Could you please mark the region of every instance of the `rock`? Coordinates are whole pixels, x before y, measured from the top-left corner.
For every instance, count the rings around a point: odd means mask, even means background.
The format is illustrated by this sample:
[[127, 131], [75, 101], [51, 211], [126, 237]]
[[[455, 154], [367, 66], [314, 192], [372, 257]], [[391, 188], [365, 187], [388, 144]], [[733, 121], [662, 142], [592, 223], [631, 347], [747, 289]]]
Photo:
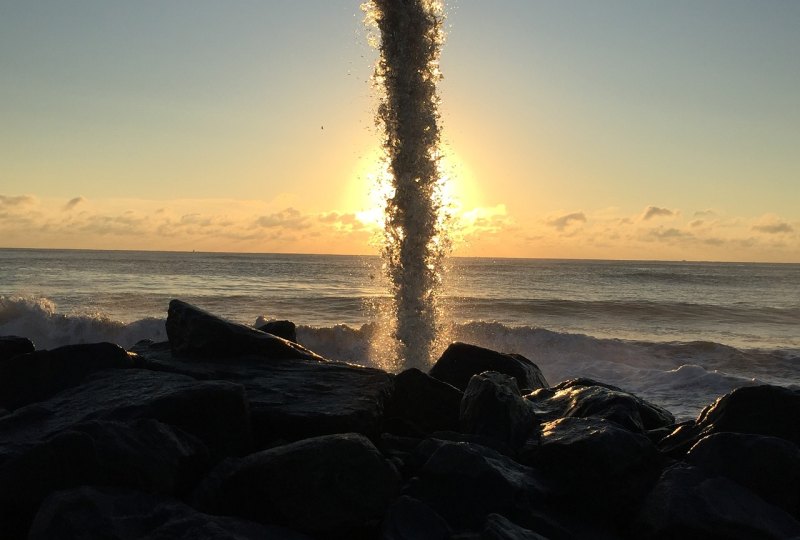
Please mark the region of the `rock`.
[[114, 368], [130, 368], [136, 366], [136, 358], [117, 345], [109, 343], [71, 345], [49, 350], [36, 351], [6, 359], [0, 362], [0, 405], [12, 410], [22, 406], [49, 398], [64, 389], [78, 385], [89, 374], [103, 369]]
[[646, 497], [634, 523], [632, 537], [660, 540], [674, 539], [742, 540], [765, 539], [786, 539], [800, 537], [800, 523], [782, 510], [767, 503], [745, 488], [723, 477], [708, 478], [700, 469], [679, 462], [664, 471], [654, 488]]
[[546, 491], [537, 471], [520, 464], [497, 452], [475, 444], [446, 442], [429, 440], [422, 443], [421, 454], [430, 452], [430, 456], [405, 491], [407, 495], [416, 498], [432, 508], [456, 531], [479, 530], [483, 527], [485, 517], [492, 513], [500, 513], [507, 516], [528, 515], [532, 510], [542, 506], [546, 497]]
[[394, 389], [386, 405], [384, 430], [402, 435], [423, 436], [436, 431], [446, 431], [459, 429], [459, 412], [462, 396], [462, 392], [454, 387], [428, 375], [413, 367], [398, 374], [394, 379]]
[[0, 363], [17, 355], [34, 352], [35, 348], [32, 342], [27, 338], [15, 336], [0, 336]]
[[515, 377], [520, 388], [532, 390], [549, 386], [540, 369], [531, 361], [521, 355], [501, 353], [473, 345], [456, 342], [449, 346], [429, 372], [431, 376], [447, 383], [461, 390], [465, 390], [472, 376], [487, 371], [494, 371]]
[[431, 508], [418, 500], [407, 496], [401, 496], [390, 506], [382, 527], [381, 540], [448, 540], [452, 537], [447, 523]]
[[37, 509], [46, 496], [55, 491], [90, 484], [127, 486], [154, 493], [181, 495], [193, 487], [210, 466], [207, 448], [200, 441], [181, 431], [151, 419], [143, 419], [129, 423], [92, 421], [58, 433], [38, 444], [19, 448], [5, 446], [0, 467], [0, 522], [4, 531], [16, 531], [14, 536], [24, 536]]
[[525, 446], [520, 455], [520, 461], [541, 471], [553, 495], [553, 500], [565, 507], [574, 508], [574, 513], [592, 519], [599, 518], [614, 526], [619, 526], [629, 517], [630, 509], [635, 507], [657, 479], [660, 472], [661, 459], [655, 447], [645, 435], [634, 433], [610, 421], [594, 418], [563, 418], [558, 420], [542, 424], [540, 438]]
[[243, 385], [246, 390], [256, 448], [265, 448], [279, 441], [292, 441], [325, 434], [356, 432], [372, 437], [379, 436], [386, 401], [391, 393], [393, 385], [391, 376], [380, 370], [340, 363], [301, 359], [278, 359], [267, 362], [260, 361], [259, 357], [245, 356], [216, 361], [205, 358], [185, 357], [174, 358], [168, 347], [160, 343], [137, 349], [148, 368], [187, 375], [200, 380], [225, 380]]
[[690, 449], [686, 456], [686, 462], [701, 468], [710, 476], [722, 475], [749, 489], [766, 501], [779, 507], [799, 518], [800, 514], [800, 449], [794, 444], [781, 438], [758, 435], [722, 432], [713, 434], [702, 439]]
[[176, 355], [223, 358], [244, 355], [254, 355], [267, 359], [281, 359], [298, 358], [322, 360], [321, 357], [299, 345], [278, 337], [244, 325], [227, 321], [180, 300], [172, 300], [169, 305], [166, 329], [172, 352]]
[[490, 514], [486, 519], [480, 538], [482, 540], [548, 540], [547, 538], [515, 524], [506, 518], [499, 514]]
[[0, 419], [0, 456], [11, 446], [23, 446], [37, 444], [59, 433], [91, 420], [130, 421], [142, 418], [151, 418], [180, 429], [198, 438], [208, 447], [214, 460], [224, 456], [245, 454], [252, 446], [252, 436], [245, 393], [242, 386], [223, 381], [198, 381], [183, 375], [139, 369], [106, 370], [93, 374], [79, 386], [65, 390], [48, 400], [21, 408]]
[[800, 416], [800, 392], [782, 387], [767, 385], [738, 388], [718, 399], [712, 404], [703, 409], [694, 424], [682, 426], [660, 441], [659, 449], [675, 457], [680, 457], [703, 437], [714, 433], [725, 432], [747, 433], [784, 438], [800, 447], [800, 424], [797, 420]]
[[322, 533], [358, 536], [365, 527], [376, 526], [399, 489], [397, 472], [386, 461], [368, 439], [358, 434], [341, 434], [311, 438], [252, 454], [242, 459], [225, 462], [215, 469], [198, 489], [196, 496], [198, 507], [212, 513], [234, 515], [266, 523], [274, 523], [312, 534]]
[[580, 378], [563, 382], [551, 388], [537, 390], [525, 397], [533, 404], [537, 415], [540, 419], [549, 421], [564, 417], [590, 417], [601, 418], [612, 421], [632, 431], [643, 432], [671, 426], [675, 423], [675, 418], [669, 411], [642, 399], [617, 387], [598, 382], [591, 379]]
[[521, 395], [515, 379], [510, 376], [495, 372], [485, 372], [472, 377], [462, 399], [460, 410], [460, 423], [462, 432], [474, 435], [497, 442], [511, 449], [519, 449], [534, 429], [538, 426], [532, 406]]
[[91, 539], [116, 540], [260, 540], [311, 540], [307, 536], [284, 528], [256, 523], [237, 518], [203, 514], [176, 500], [132, 491], [113, 488], [80, 487], [72, 490], [58, 492], [52, 495], [45, 501], [36, 517], [30, 532], [29, 540], [84, 540]]
[[292, 321], [286, 320], [272, 320], [257, 328], [261, 331], [284, 339], [297, 344], [296, 325]]

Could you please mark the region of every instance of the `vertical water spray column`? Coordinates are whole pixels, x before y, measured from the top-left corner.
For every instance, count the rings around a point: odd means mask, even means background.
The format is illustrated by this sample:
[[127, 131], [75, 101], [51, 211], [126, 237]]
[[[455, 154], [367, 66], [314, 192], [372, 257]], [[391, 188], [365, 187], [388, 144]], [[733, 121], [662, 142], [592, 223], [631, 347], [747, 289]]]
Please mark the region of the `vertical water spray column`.
[[439, 167], [440, 137], [437, 84], [440, 79], [439, 56], [443, 38], [443, 6], [441, 0], [373, 0], [365, 5], [369, 17], [380, 32], [379, 48], [380, 54], [375, 71], [375, 82], [381, 96], [376, 119], [384, 133], [383, 143], [392, 184], [386, 199], [383, 257], [392, 292], [396, 314], [395, 326], [396, 356], [406, 366], [426, 367], [437, 335], [437, 295], [441, 282], [443, 261], [447, 244], [444, 235]]

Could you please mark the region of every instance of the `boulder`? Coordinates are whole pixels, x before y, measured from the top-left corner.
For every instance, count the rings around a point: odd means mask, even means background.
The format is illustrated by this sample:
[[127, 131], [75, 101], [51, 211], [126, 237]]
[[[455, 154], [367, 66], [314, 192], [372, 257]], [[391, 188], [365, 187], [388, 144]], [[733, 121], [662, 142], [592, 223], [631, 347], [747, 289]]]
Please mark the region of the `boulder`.
[[268, 359], [279, 359], [298, 358], [322, 360], [321, 357], [297, 344], [248, 326], [227, 321], [180, 300], [172, 300], [169, 305], [166, 329], [172, 352], [176, 355], [223, 358], [244, 355], [253, 355]]
[[770, 504], [740, 485], [724, 477], [707, 477], [701, 469], [682, 463], [677, 463], [664, 471], [654, 488], [645, 498], [634, 523], [632, 537], [658, 540], [677, 539], [738, 540], [771, 539], [788, 539], [800, 536], [800, 523], [784, 511]]
[[662, 407], [655, 405], [617, 387], [595, 381], [591, 379], [580, 378], [566, 381], [553, 387], [537, 390], [525, 396], [534, 406], [537, 415], [540, 419], [549, 421], [564, 417], [589, 417], [600, 418], [612, 421], [632, 431], [641, 432], [654, 430], [674, 425], [675, 419], [671, 413]]
[[521, 355], [501, 353], [484, 348], [459, 342], [455, 342], [448, 346], [442, 355], [429, 372], [431, 376], [447, 383], [461, 390], [465, 390], [472, 376], [487, 371], [494, 371], [514, 377], [520, 389], [533, 390], [549, 386], [540, 369], [531, 361]]
[[376, 527], [399, 488], [399, 479], [396, 471], [381, 455], [368, 439], [358, 434], [337, 434], [307, 439], [255, 453], [241, 459], [224, 462], [211, 472], [195, 493], [198, 508], [217, 514], [235, 515], [265, 523], [274, 523], [312, 534], [360, 535], [367, 527]]
[[273, 320], [275, 321], [270, 321], [259, 327], [258, 330], [284, 339], [297, 344], [296, 326], [294, 322], [287, 320]]
[[800, 446], [800, 424], [797, 420], [800, 416], [800, 392], [783, 387], [767, 385], [738, 388], [718, 399], [702, 411], [694, 423], [681, 426], [659, 442], [661, 450], [675, 457], [681, 457], [702, 438], [713, 433], [725, 432], [748, 433], [782, 438]]
[[462, 432], [487, 439], [513, 450], [522, 446], [534, 428], [538, 426], [533, 408], [529, 402], [522, 398], [516, 381], [513, 377], [495, 372], [485, 372], [472, 377], [462, 399], [460, 410], [460, 423]]
[[383, 522], [381, 534], [381, 540], [450, 540], [451, 534], [447, 524], [433, 509], [416, 499], [406, 496], [401, 496], [392, 503]]
[[181, 431], [151, 419], [142, 419], [130, 423], [91, 421], [58, 433], [40, 443], [24, 447], [5, 447], [0, 466], [0, 522], [4, 531], [10, 535], [23, 537], [39, 505], [49, 494], [58, 490], [90, 484], [128, 486], [149, 492], [176, 495], [184, 494], [193, 487], [210, 466], [207, 448], [200, 441]]
[[152, 344], [135, 348], [143, 358], [144, 364], [151, 369], [187, 375], [199, 380], [224, 380], [241, 384], [246, 390], [256, 448], [265, 448], [279, 442], [292, 441], [325, 434], [356, 432], [375, 438], [380, 434], [384, 408], [393, 386], [392, 376], [380, 370], [334, 362], [323, 362], [305, 359], [276, 359], [265, 363], [255, 356], [244, 356], [217, 361], [200, 357], [174, 357], [166, 344]]
[[55, 493], [46, 500], [37, 514], [30, 532], [29, 540], [80, 540], [93, 539], [114, 540], [262, 540], [311, 540], [308, 536], [280, 527], [260, 524], [237, 518], [204, 514], [174, 499], [115, 488], [84, 487]]
[[136, 358], [117, 345], [109, 343], [96, 343], [64, 346], [56, 349], [31, 352], [0, 361], [0, 405], [12, 410], [34, 402], [45, 400], [60, 391], [77, 385], [89, 374], [100, 370], [112, 368], [130, 368], [136, 366]]
[[402, 372], [394, 377], [394, 389], [386, 405], [384, 429], [400, 435], [423, 436], [436, 431], [457, 430], [459, 425], [459, 412], [462, 396], [462, 392], [454, 387], [428, 375], [415, 368], [411, 368]]
[[480, 540], [548, 540], [547, 538], [534, 532], [515, 524], [500, 514], [490, 514], [486, 519], [485, 523], [480, 536]]
[[485, 517], [492, 513], [500, 513], [513, 518], [520, 515], [527, 516], [534, 509], [543, 505], [547, 494], [538, 472], [486, 447], [469, 443], [458, 443], [430, 440], [423, 442], [417, 452], [430, 455], [415, 477], [404, 490], [406, 494], [423, 502], [444, 518], [454, 531], [470, 530], [477, 531], [483, 528]]
[[32, 342], [27, 338], [16, 336], [0, 336], [0, 363], [17, 355], [34, 352], [35, 348]]
[[700, 468], [709, 476], [722, 475], [749, 489], [767, 501], [800, 518], [800, 449], [794, 444], [781, 438], [758, 435], [724, 432], [713, 434], [703, 438], [688, 451], [685, 461]]
[[542, 424], [540, 437], [526, 445], [520, 454], [520, 461], [541, 471], [556, 502], [564, 508], [573, 509], [575, 514], [584, 516], [588, 519], [600, 519], [612, 526], [618, 526], [629, 518], [630, 509], [635, 507], [657, 479], [661, 469], [661, 458], [654, 445], [645, 435], [634, 433], [612, 422], [603, 419], [569, 417]]

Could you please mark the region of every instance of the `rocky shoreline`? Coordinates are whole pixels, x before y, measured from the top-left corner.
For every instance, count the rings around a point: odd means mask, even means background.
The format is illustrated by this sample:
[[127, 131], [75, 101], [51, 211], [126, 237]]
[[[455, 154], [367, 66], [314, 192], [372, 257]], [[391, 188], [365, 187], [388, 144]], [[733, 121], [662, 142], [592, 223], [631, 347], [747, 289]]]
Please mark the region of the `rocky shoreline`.
[[0, 536], [4, 539], [385, 539], [389, 540], [466, 539], [800, 539], [800, 392], [770, 385], [740, 388], [709, 405], [696, 420], [677, 424], [671, 413], [622, 389], [586, 378], [550, 385], [532, 360], [461, 343], [452, 344], [427, 374], [414, 368], [398, 374], [326, 360], [295, 342], [293, 324], [282, 320], [262, 331], [228, 322], [175, 299], [169, 306], [166, 343], [141, 342], [129, 351], [105, 342], [37, 351], [26, 338], [0, 337]]

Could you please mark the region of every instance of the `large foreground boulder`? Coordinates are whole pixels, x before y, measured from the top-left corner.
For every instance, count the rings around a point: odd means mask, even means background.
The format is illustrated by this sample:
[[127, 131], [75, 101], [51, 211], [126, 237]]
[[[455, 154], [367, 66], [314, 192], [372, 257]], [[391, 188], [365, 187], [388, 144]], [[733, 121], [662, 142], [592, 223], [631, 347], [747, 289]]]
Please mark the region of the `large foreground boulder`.
[[680, 457], [702, 438], [713, 433], [726, 432], [747, 433], [779, 437], [800, 446], [800, 424], [797, 420], [800, 416], [800, 392], [782, 387], [767, 385], [738, 388], [718, 399], [712, 404], [703, 409], [695, 422], [681, 426], [659, 443], [659, 447], [665, 452], [676, 457]]
[[430, 370], [430, 375], [461, 390], [465, 390], [472, 376], [487, 371], [493, 371], [505, 374], [515, 378], [520, 389], [533, 390], [549, 386], [540, 369], [533, 362], [521, 355], [501, 353], [473, 345], [456, 342], [448, 346], [440, 358]]
[[169, 305], [166, 329], [171, 348], [175, 355], [189, 355], [201, 357], [233, 357], [241, 355], [255, 355], [268, 359], [304, 358], [321, 360], [321, 357], [297, 344], [271, 334], [240, 324], [227, 321], [180, 300], [172, 300]]
[[392, 391], [393, 383], [390, 375], [381, 370], [341, 363], [303, 359], [276, 359], [265, 362], [258, 356], [243, 356], [218, 360], [200, 357], [174, 357], [169, 348], [163, 344], [143, 344], [135, 348], [144, 359], [145, 365], [151, 369], [183, 374], [201, 380], [223, 380], [241, 384], [246, 391], [256, 448], [265, 448], [278, 442], [292, 441], [326, 434], [356, 432], [376, 438], [380, 433], [385, 404]]
[[27, 338], [16, 336], [0, 336], [0, 363], [17, 355], [29, 353], [35, 350], [34, 344]]
[[768, 503], [745, 488], [724, 477], [708, 477], [699, 469], [683, 463], [679, 463], [665, 470], [658, 482], [645, 499], [634, 525], [633, 537], [657, 540], [687, 539], [720, 540], [780, 540], [800, 537], [800, 523], [784, 511]]
[[411, 368], [402, 372], [394, 377], [394, 389], [386, 405], [384, 428], [388, 431], [402, 435], [423, 436], [436, 431], [456, 431], [459, 425], [459, 412], [462, 396], [462, 392], [454, 387], [430, 376], [415, 368]]
[[674, 416], [667, 410], [614, 386], [584, 378], [567, 380], [551, 388], [538, 389], [525, 397], [533, 404], [539, 419], [549, 421], [564, 417], [599, 418], [611, 421], [632, 431], [641, 432], [672, 426], [675, 422]]
[[382, 456], [369, 440], [359, 434], [338, 434], [307, 439], [253, 454], [241, 459], [224, 462], [213, 471], [198, 490], [196, 499], [200, 508], [218, 514], [236, 515], [264, 523], [273, 523], [310, 533], [345, 534], [349, 532], [358, 537], [368, 527], [375, 528], [399, 489], [397, 472]]
[[78, 385], [87, 375], [103, 369], [116, 368], [130, 368], [136, 366], [136, 358], [117, 345], [109, 343], [70, 345], [54, 349], [31, 352], [0, 360], [0, 406], [12, 410], [22, 406], [49, 398], [64, 389]]
[[82, 487], [55, 493], [45, 501], [36, 517], [30, 532], [29, 540], [85, 540], [92, 539], [115, 540], [278, 540], [311, 540], [307, 536], [284, 528], [260, 524], [238, 518], [203, 514], [185, 504], [173, 499], [114, 488]]

